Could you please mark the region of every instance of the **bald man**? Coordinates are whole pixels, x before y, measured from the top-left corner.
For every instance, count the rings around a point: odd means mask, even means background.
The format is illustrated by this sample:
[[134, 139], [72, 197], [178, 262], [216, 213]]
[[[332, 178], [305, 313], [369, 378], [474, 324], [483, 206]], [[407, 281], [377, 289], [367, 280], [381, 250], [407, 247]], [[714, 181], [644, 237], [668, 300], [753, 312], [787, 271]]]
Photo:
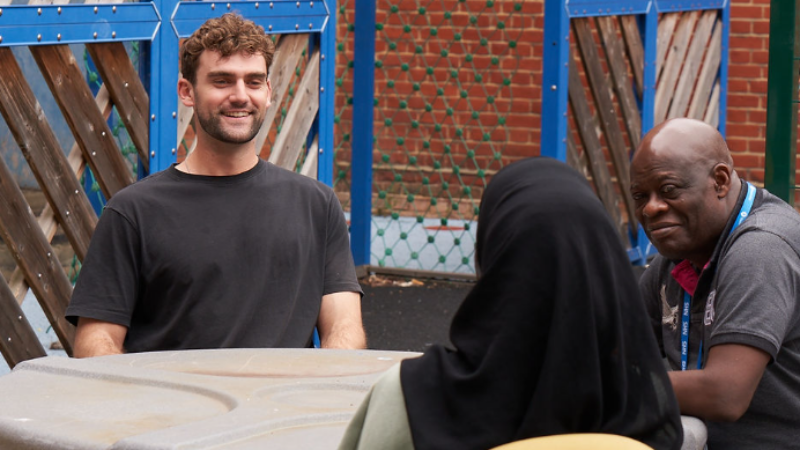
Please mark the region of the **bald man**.
[[731, 156], [722, 135], [706, 123], [688, 119], [675, 119], [662, 123], [645, 136], [631, 163], [631, 190], [637, 218], [659, 253], [644, 273], [640, 285], [661, 349], [671, 368], [670, 377], [683, 414], [707, 419], [710, 449], [779, 449], [800, 447], [800, 241], [800, 215], [779, 198], [740, 179], [734, 170]]

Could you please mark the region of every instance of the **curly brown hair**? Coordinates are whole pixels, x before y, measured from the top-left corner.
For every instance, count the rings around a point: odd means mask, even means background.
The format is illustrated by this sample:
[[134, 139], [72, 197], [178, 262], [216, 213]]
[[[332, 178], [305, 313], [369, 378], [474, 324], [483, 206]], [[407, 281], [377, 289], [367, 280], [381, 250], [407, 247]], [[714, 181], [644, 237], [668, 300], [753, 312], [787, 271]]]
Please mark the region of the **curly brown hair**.
[[196, 81], [196, 73], [199, 59], [202, 52], [208, 50], [218, 52], [224, 57], [228, 57], [234, 54], [242, 52], [252, 55], [258, 53], [262, 54], [266, 61], [267, 72], [272, 62], [275, 47], [273, 41], [265, 32], [263, 28], [235, 13], [226, 13], [220, 17], [209, 19], [187, 39], [183, 43], [180, 52], [181, 73], [193, 85]]

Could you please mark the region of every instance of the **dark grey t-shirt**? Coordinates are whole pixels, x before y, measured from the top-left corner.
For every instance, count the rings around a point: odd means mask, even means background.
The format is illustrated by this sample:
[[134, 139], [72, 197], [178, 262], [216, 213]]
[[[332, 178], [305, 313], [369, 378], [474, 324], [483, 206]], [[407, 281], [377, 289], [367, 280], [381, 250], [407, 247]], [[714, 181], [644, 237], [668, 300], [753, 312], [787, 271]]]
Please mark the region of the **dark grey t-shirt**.
[[[714, 345], [735, 343], [760, 348], [772, 357], [745, 415], [735, 423], [728, 424], [709, 422], [709, 449], [784, 449], [800, 447], [800, 306], [800, 216], [789, 206], [764, 190], [759, 190], [752, 214], [727, 238], [721, 239], [710, 264], [717, 270], [702, 275], [692, 302], [689, 347], [689, 369], [696, 368], [699, 342], [704, 339], [704, 352]], [[640, 284], [659, 341], [672, 370], [680, 370], [680, 320], [683, 291], [670, 274], [676, 263], [657, 256], [643, 276]]]
[[128, 326], [125, 347], [129, 352], [198, 348], [253, 347], [308, 347], [318, 317], [322, 295], [346, 291], [361, 292], [355, 273], [345, 218], [333, 190], [318, 182], [261, 161], [253, 169], [233, 177], [191, 176], [172, 167], [142, 180], [113, 196], [100, 218], [66, 314], [73, 323], [83, 316]]

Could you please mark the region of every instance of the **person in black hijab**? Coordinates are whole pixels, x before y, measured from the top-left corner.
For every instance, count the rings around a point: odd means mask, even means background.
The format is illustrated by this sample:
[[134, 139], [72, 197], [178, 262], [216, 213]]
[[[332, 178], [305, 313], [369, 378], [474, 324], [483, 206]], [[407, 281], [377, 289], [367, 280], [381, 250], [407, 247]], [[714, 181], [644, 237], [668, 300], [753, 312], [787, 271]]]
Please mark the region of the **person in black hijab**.
[[[398, 369], [379, 381], [356, 415], [340, 447], [366, 449], [486, 449], [532, 437], [571, 433], [606, 433], [631, 437], [658, 450], [680, 449], [682, 432], [679, 410], [630, 266], [615, 228], [584, 177], [564, 164], [548, 158], [531, 158], [509, 165], [495, 175], [483, 195], [477, 233], [476, 264], [480, 277], [453, 318], [450, 335], [455, 350], [435, 344], [420, 357], [403, 361]], [[397, 397], [403, 400], [407, 417], [403, 417]]]

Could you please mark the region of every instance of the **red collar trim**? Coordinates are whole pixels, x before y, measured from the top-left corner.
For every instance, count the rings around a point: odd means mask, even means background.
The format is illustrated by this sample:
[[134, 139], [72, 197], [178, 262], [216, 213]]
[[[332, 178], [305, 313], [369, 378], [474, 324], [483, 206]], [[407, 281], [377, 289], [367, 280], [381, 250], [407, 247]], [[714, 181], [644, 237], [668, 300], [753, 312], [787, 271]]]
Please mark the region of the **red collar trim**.
[[683, 260], [675, 266], [671, 273], [672, 276], [681, 287], [693, 297], [699, 280], [700, 275], [693, 267], [689, 260]]

